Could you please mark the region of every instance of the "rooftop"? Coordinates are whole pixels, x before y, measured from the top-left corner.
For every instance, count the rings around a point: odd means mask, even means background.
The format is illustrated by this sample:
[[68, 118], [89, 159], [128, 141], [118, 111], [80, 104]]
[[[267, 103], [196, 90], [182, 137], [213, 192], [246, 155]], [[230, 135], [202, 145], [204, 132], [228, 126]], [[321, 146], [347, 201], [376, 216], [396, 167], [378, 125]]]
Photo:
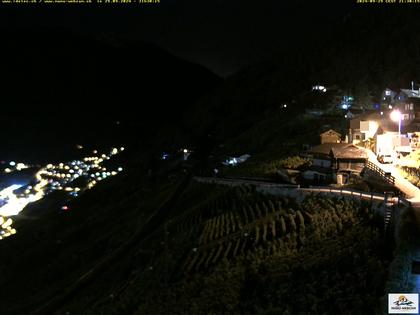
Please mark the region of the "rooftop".
[[419, 90], [403, 89], [401, 89], [401, 92], [405, 94], [409, 97], [418, 98], [420, 98], [420, 95]]
[[309, 153], [316, 154], [330, 155], [331, 154], [336, 158], [355, 158], [366, 159], [367, 155], [364, 149], [360, 148], [355, 145], [348, 143], [325, 143], [316, 146], [310, 149]]
[[324, 154], [329, 154], [330, 152], [333, 148], [338, 149], [343, 148], [352, 144], [347, 143], [325, 143], [323, 144], [322, 144], [315, 146], [309, 150], [309, 153]]
[[321, 132], [321, 136], [326, 135], [333, 134], [338, 136], [341, 137], [341, 134], [336, 131], [332, 129], [330, 129], [326, 131], [322, 133]]
[[367, 155], [364, 149], [358, 147], [354, 145], [351, 144], [347, 146], [339, 148], [332, 148], [332, 152], [334, 157], [337, 158], [349, 158], [356, 159], [354, 158], [361, 159], [367, 159]]

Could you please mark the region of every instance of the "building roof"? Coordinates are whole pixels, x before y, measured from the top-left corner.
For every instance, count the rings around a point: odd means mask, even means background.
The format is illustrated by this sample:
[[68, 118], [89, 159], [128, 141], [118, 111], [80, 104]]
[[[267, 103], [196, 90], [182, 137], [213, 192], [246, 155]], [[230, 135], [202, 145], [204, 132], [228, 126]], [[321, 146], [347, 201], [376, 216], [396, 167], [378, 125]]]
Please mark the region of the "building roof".
[[344, 158], [349, 159], [347, 158], [354, 159], [367, 159], [367, 154], [365, 150], [354, 145], [350, 144], [350, 145], [345, 147], [339, 148], [332, 148], [332, 152], [334, 157], [337, 158]]
[[309, 151], [309, 153], [316, 154], [323, 154], [328, 155], [330, 152], [332, 148], [337, 148], [344, 147], [349, 145], [349, 143], [325, 143], [312, 147]]
[[366, 159], [367, 155], [364, 149], [360, 148], [355, 145], [348, 143], [325, 143], [316, 146], [309, 150], [309, 153], [314, 154], [327, 155], [331, 155], [336, 158], [347, 158]]
[[337, 132], [332, 129], [330, 129], [326, 131], [322, 133], [321, 132], [321, 136], [333, 133], [334, 134], [338, 136], [339, 137], [341, 137], [341, 134]]
[[420, 95], [419, 90], [403, 89], [401, 89], [401, 92], [407, 95], [407, 97], [418, 98], [420, 98]]

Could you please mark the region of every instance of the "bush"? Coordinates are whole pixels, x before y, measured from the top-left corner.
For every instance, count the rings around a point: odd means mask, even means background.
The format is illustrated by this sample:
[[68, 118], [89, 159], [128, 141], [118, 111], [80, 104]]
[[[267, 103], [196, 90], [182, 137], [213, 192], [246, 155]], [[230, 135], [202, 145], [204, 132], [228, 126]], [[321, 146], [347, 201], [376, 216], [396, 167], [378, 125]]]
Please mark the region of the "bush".
[[300, 157], [301, 156], [291, 156], [293, 157], [288, 157], [284, 159], [278, 161], [277, 165], [281, 168], [294, 169], [301, 169], [310, 165], [311, 163], [309, 159]]

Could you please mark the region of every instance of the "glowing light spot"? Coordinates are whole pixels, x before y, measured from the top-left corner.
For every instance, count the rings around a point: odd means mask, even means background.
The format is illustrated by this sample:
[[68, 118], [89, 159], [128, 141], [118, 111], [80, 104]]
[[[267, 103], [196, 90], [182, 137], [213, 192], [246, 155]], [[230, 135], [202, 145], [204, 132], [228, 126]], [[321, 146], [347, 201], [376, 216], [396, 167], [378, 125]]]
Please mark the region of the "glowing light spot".
[[401, 119], [401, 113], [397, 110], [395, 110], [391, 112], [390, 117], [392, 121], [397, 122]]
[[23, 169], [25, 169], [29, 167], [23, 163], [19, 163], [16, 165], [16, 169], [19, 171]]
[[11, 225], [13, 222], [14, 221], [10, 218], [9, 217], [6, 221], [6, 222], [3, 223], [1, 227], [4, 229]]

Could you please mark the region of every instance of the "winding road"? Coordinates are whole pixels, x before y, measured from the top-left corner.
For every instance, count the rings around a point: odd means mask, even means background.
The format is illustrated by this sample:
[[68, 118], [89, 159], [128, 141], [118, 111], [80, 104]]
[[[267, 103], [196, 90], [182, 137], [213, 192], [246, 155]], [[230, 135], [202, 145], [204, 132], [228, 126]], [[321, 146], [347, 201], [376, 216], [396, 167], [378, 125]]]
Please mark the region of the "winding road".
[[[382, 164], [378, 162], [375, 154], [371, 150], [366, 150], [368, 155], [369, 161], [373, 163], [385, 171], [391, 173], [391, 175], [395, 177], [395, 186], [404, 193], [405, 193], [413, 208], [415, 213], [418, 226], [420, 227], [420, 189], [414, 185], [402, 176], [398, 168], [393, 164]], [[414, 292], [420, 292], [420, 275], [410, 273], [408, 277], [412, 277], [412, 281], [415, 283]], [[420, 261], [420, 248], [412, 252], [412, 259]]]
[[415, 211], [416, 217], [420, 227], [420, 189], [404, 178], [398, 168], [393, 164], [382, 164], [378, 162], [375, 154], [371, 150], [365, 149], [368, 156], [369, 161], [377, 166], [386, 172], [392, 173], [390, 174], [395, 177], [395, 186], [404, 193], [407, 197], [408, 201], [410, 201]]

